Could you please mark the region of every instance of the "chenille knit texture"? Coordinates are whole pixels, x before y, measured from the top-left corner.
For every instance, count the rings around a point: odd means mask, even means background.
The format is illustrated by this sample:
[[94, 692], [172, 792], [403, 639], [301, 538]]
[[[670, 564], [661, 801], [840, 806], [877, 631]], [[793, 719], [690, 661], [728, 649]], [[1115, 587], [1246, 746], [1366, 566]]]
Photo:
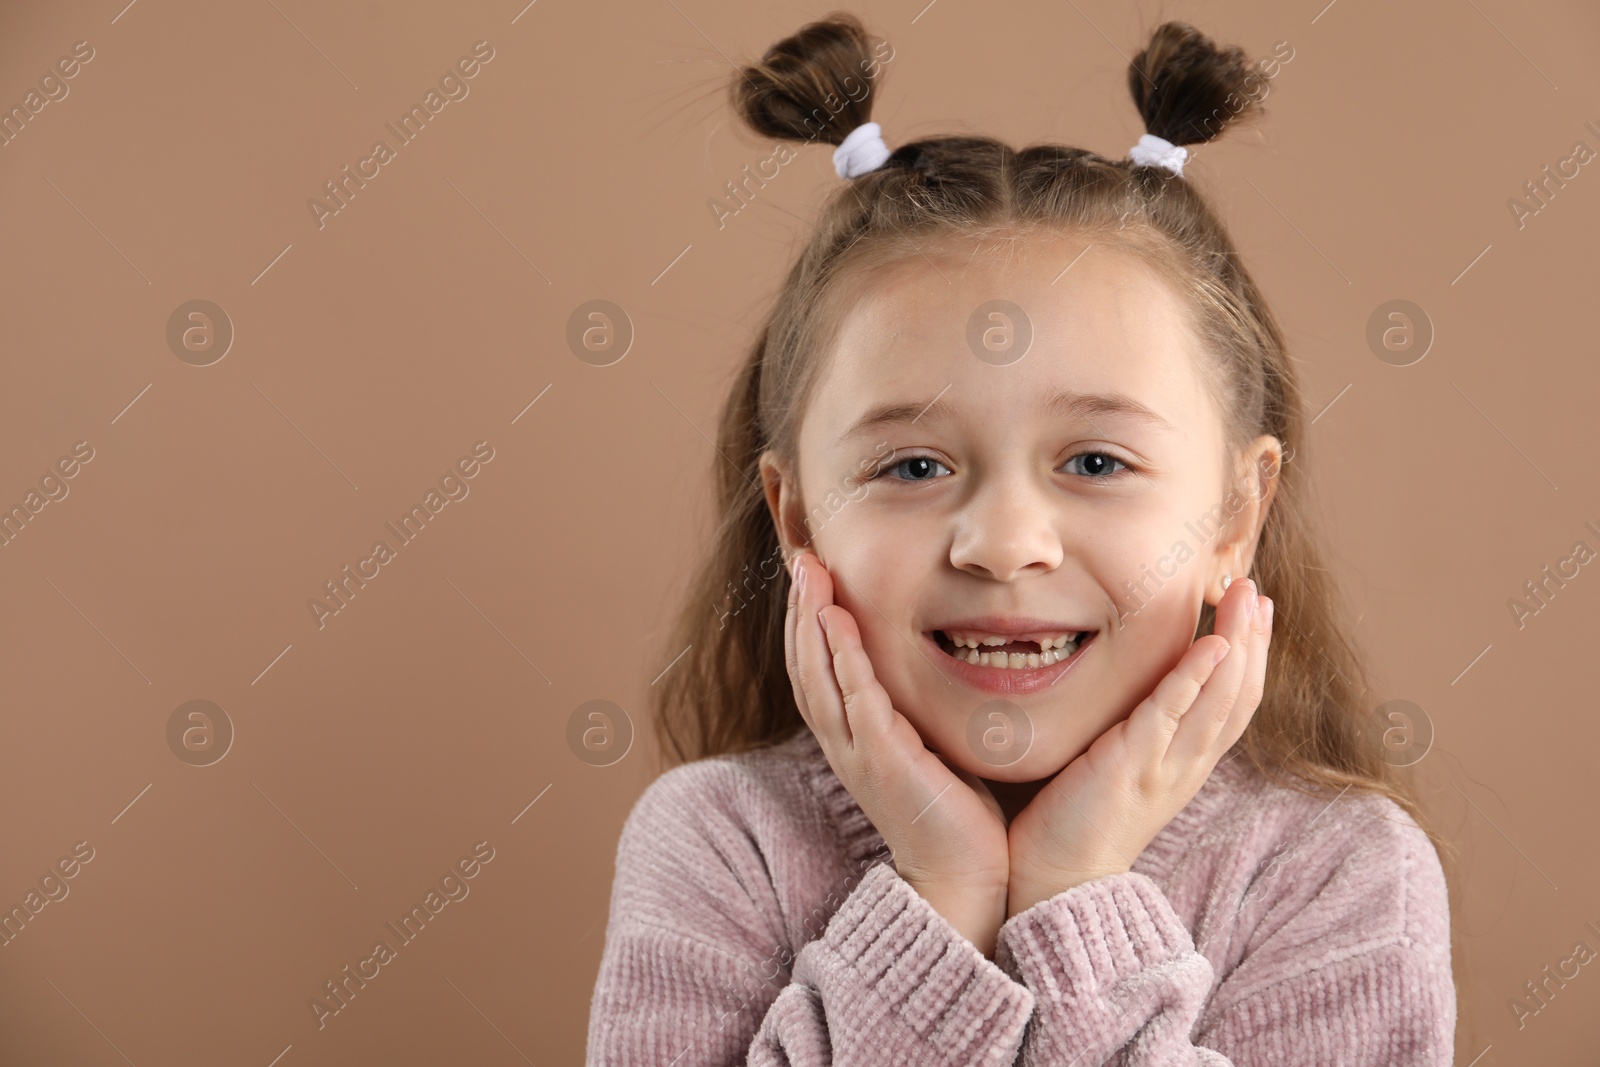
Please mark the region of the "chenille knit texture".
[[1446, 885], [1438, 858], [1426, 836], [1393, 800], [1356, 791], [1312, 796], [1268, 782], [1239, 755], [1227, 758], [1126, 872], [1072, 886], [1005, 921], [991, 961], [898, 875], [883, 839], [832, 769], [813, 733], [803, 727], [777, 745], [677, 766], [656, 779], [633, 806], [620, 837], [603, 953], [588, 1022], [588, 1067], [999, 1065], [1050, 1067], [1208, 1065], [1411, 1067], [1451, 1064], [1456, 1011]]

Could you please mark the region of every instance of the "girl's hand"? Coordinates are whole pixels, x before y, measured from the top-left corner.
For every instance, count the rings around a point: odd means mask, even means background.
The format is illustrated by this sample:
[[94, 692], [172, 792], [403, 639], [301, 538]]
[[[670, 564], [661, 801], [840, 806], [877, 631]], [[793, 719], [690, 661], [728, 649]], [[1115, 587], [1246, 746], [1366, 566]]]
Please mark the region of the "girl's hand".
[[889, 846], [897, 872], [987, 956], [991, 956], [1004, 915], [1009, 876], [1006, 825], [998, 802], [975, 774], [958, 773], [925, 746], [915, 727], [893, 705], [874, 673], [851, 613], [833, 602], [833, 582], [825, 564], [811, 552], [799, 552], [790, 560], [795, 579], [791, 584], [785, 630], [786, 661], [797, 704], [836, 773]]
[[1272, 615], [1271, 599], [1257, 595], [1253, 580], [1231, 581], [1218, 606], [1216, 631], [1195, 641], [1176, 666], [1134, 711], [1098, 737], [1088, 750], [1056, 775], [1008, 825], [1011, 881], [1007, 918], [1084, 881], [1126, 871], [1147, 845], [1197, 793], [1222, 755], [1243, 732], [1262, 698]]

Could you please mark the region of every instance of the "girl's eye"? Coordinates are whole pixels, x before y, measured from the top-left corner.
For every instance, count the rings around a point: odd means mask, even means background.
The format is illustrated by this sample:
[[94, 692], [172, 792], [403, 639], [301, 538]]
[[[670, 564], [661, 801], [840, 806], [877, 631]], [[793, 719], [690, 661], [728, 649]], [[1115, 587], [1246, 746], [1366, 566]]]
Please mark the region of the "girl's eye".
[[915, 456], [888, 463], [879, 467], [868, 480], [876, 480], [889, 471], [906, 468], [916, 473], [913, 477], [893, 479], [911, 482], [934, 480], [933, 478], [923, 476], [931, 473], [932, 467], [942, 467], [947, 470], [949, 469], [937, 460], [928, 456]]
[[1109, 480], [1115, 477], [1119, 472], [1107, 472], [1108, 464], [1116, 464], [1129, 471], [1132, 467], [1109, 453], [1091, 451], [1078, 454], [1069, 459], [1069, 464], [1078, 459], [1091, 458], [1098, 461], [1089, 465], [1090, 470], [1086, 475], [1092, 480]]

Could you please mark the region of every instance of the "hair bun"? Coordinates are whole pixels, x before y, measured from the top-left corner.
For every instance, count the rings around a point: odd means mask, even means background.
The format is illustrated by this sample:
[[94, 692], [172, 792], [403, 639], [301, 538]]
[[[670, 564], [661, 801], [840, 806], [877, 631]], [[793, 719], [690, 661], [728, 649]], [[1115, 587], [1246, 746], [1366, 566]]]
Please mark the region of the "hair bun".
[[1214, 139], [1235, 119], [1246, 112], [1261, 110], [1260, 100], [1265, 94], [1253, 95], [1253, 86], [1260, 78], [1239, 46], [1220, 48], [1201, 31], [1182, 21], [1169, 21], [1155, 29], [1146, 47], [1129, 63], [1128, 85], [1147, 132], [1176, 145], [1198, 144]]
[[871, 120], [872, 89], [883, 59], [859, 19], [847, 12], [837, 12], [806, 26], [768, 48], [759, 65], [742, 67], [732, 85], [735, 107], [747, 124], [758, 133], [781, 139], [840, 145], [853, 130]]

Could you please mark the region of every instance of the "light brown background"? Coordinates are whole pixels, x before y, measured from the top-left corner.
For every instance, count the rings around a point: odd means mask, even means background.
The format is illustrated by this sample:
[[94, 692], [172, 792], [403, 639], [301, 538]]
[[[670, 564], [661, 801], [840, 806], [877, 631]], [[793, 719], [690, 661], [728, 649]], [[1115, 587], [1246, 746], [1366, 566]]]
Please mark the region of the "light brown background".
[[[0, 23], [0, 102], [9, 109], [80, 39], [96, 56], [0, 155], [0, 284], [6, 309], [0, 387], [0, 504], [17, 503], [77, 440], [96, 456], [0, 555], [0, 645], [5, 655], [0, 904], [9, 909], [80, 839], [96, 856], [0, 955], [0, 1058], [9, 1063], [579, 1063], [621, 821], [654, 771], [645, 694], [673, 654], [662, 637], [705, 522], [711, 433], [728, 380], [834, 175], [826, 148], [808, 148], [719, 232], [706, 202], [773, 147], [738, 128], [722, 94], [732, 68], [830, 7], [691, 1], [316, 5], [303, 0], [9, 4]], [[877, 112], [891, 146], [930, 132], [977, 130], [1020, 144], [1054, 138], [1120, 156], [1142, 131], [1125, 88], [1126, 60], [1162, 18], [1181, 17], [1259, 57], [1286, 39], [1296, 54], [1273, 81], [1265, 123], [1200, 150], [1188, 174], [1212, 196], [1287, 328], [1315, 407], [1314, 462], [1339, 570], [1383, 691], [1421, 704], [1438, 732], [1425, 769], [1435, 811], [1467, 858], [1455, 921], [1466, 947], [1459, 1062], [1579, 1064], [1600, 1042], [1600, 977], [1590, 965], [1519, 1032], [1506, 1002], [1600, 922], [1594, 805], [1599, 571], [1589, 566], [1519, 632], [1506, 602], [1598, 525], [1594, 257], [1600, 178], [1591, 164], [1519, 231], [1506, 202], [1600, 123], [1593, 5], [1430, 2], [1053, 4], [913, 0], [852, 6], [895, 47]], [[470, 888], [319, 1033], [306, 1003], [480, 839], [497, 850]], [[481, 39], [496, 50], [469, 88], [319, 231], [306, 204]], [[426, 530], [319, 631], [306, 604], [481, 439], [496, 455]], [[1380, 362], [1363, 339], [1372, 309], [1396, 297], [1419, 303], [1438, 332], [1428, 356], [1405, 369]], [[600, 697], [627, 708], [639, 741], [614, 767], [580, 763], [565, 740], [572, 709]], [[638, 334], [622, 362], [596, 369], [566, 348], [568, 314], [594, 297], [621, 304]], [[219, 303], [237, 330], [227, 357], [205, 368], [179, 361], [164, 340], [173, 309], [197, 297]], [[194, 768], [167, 748], [167, 719], [191, 698], [217, 702], [237, 731], [222, 761]]]

